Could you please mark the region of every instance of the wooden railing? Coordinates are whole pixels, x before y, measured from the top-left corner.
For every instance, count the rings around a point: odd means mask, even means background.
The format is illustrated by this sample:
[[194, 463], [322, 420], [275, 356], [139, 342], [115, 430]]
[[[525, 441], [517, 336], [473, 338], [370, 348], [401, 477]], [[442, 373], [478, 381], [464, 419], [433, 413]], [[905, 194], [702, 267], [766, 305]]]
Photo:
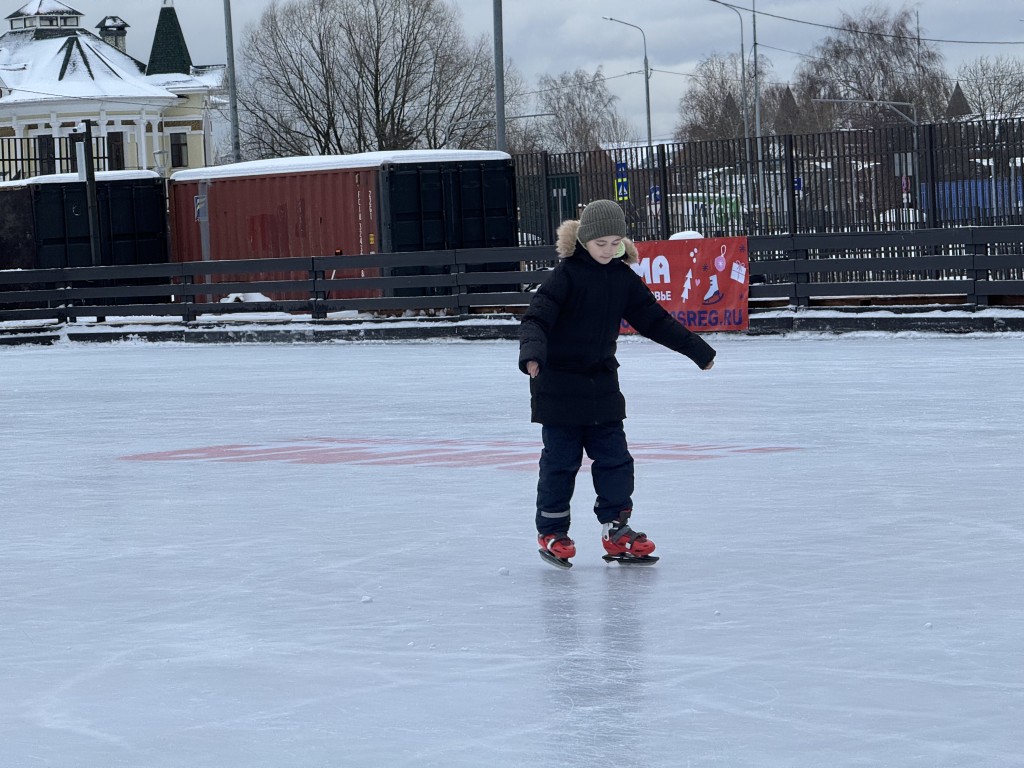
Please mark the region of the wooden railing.
[[[161, 316], [193, 321], [201, 316], [256, 312], [280, 312], [307, 315], [315, 321], [343, 311], [392, 314], [418, 310], [457, 315], [525, 307], [556, 260], [552, 246], [529, 247], [178, 263], [171, 264], [0, 271], [0, 321], [51, 320], [62, 322], [79, 318]], [[977, 308], [997, 304], [1024, 304], [1024, 227], [991, 227], [879, 233], [822, 234], [749, 238], [751, 301], [796, 307], [825, 303], [891, 302], [904, 296]]]
[[872, 300], [888, 303], [902, 297], [961, 304], [975, 309], [995, 303], [1022, 303], [1024, 295], [1024, 227], [981, 227], [876, 233], [818, 234], [749, 238], [751, 300], [780, 300], [789, 306], [805, 307], [818, 303], [868, 303]]
[[[275, 259], [234, 260], [150, 265], [87, 267], [38, 270], [0, 271], [0, 320], [54, 319], [61, 323], [75, 318], [115, 315], [119, 317], [170, 316], [193, 322], [199, 315], [256, 312], [303, 313], [320, 320], [335, 311], [396, 312], [407, 310], [442, 310], [457, 314], [490, 307], [523, 306], [533, 297], [528, 289], [545, 278], [545, 267], [555, 264], [552, 248], [508, 248]], [[246, 300], [224, 301], [232, 295]], [[267, 299], [250, 300], [253, 294]]]

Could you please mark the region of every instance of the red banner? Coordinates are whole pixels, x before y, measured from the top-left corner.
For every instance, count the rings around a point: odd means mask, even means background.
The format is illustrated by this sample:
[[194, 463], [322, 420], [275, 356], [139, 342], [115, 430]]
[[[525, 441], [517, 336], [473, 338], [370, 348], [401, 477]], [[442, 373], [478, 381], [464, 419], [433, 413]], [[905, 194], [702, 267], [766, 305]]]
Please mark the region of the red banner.
[[[661, 305], [690, 330], [700, 332], [745, 330], [748, 326], [748, 262], [747, 241], [746, 237], [729, 237], [660, 241], [636, 242], [640, 261], [632, 266], [653, 292]], [[623, 333], [635, 332], [624, 321]]]

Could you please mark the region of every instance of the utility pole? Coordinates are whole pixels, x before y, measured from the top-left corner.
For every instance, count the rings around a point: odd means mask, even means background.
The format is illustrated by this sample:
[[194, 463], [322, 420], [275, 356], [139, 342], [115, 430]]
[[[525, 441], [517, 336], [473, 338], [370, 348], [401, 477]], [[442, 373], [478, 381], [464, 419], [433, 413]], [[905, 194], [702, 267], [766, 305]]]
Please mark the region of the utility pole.
[[234, 52], [233, 33], [231, 10], [231, 0], [224, 0], [224, 7], [227, 71], [229, 98], [229, 113], [231, 137], [232, 157], [232, 162], [239, 162], [241, 157], [237, 94], [237, 83]]
[[753, 47], [753, 64], [754, 70], [753, 74], [755, 111], [755, 137], [760, 138], [762, 134], [761, 119], [760, 83], [759, 68], [759, 59], [757, 33], [757, 19], [756, 0], [752, 0], [752, 25]]
[[495, 137], [496, 149], [503, 152], [507, 151], [505, 107], [504, 72], [503, 57], [503, 33], [502, 4], [501, 0], [493, 0], [494, 50], [495, 94]]
[[766, 210], [766, 193], [764, 179], [764, 166], [761, 117], [760, 81], [759, 68], [759, 55], [757, 33], [757, 19], [756, 0], [752, 0], [751, 8], [752, 12], [753, 64], [754, 103], [755, 119], [755, 137], [757, 156], [757, 180], [759, 209], [757, 219], [759, 226], [763, 223]]
[[90, 259], [92, 266], [100, 266], [102, 262], [100, 233], [99, 209], [94, 160], [92, 126], [92, 121], [87, 119], [83, 123], [83, 135], [76, 147], [79, 180], [84, 181], [85, 185], [90, 244]]
[[[97, 187], [95, 174], [92, 129], [92, 121], [87, 119], [84, 123], [83, 136], [76, 146], [79, 177], [85, 184], [90, 247], [90, 260], [92, 266], [101, 266], [102, 262], [101, 237], [101, 231]], [[97, 321], [105, 322], [106, 316], [98, 316]]]

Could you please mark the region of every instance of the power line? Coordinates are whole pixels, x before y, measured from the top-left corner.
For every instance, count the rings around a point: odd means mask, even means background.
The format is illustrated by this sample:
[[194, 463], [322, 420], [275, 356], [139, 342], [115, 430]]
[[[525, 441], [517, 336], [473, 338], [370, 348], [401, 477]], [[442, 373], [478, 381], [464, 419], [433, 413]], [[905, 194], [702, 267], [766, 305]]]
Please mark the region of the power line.
[[909, 41], [948, 44], [981, 45], [1024, 45], [1024, 41], [987, 41], [932, 38], [881, 32], [877, 32], [833, 25], [794, 18], [759, 10], [755, 11], [753, 9], [724, 2], [719, 4], [732, 8], [779, 20], [847, 33], [851, 33]]
[[[577, 87], [577, 83], [563, 85], [556, 85], [550, 88], [526, 92], [517, 95], [522, 96], [527, 96], [536, 95], [571, 89]], [[643, 74], [643, 70], [636, 70], [612, 76], [602, 76], [603, 81], [613, 80], [638, 74]]]
[[[960, 77], [941, 74], [939, 77], [949, 83], [1005, 83], [1008, 77], [995, 75], [988, 77]], [[810, 54], [777, 47], [759, 43], [759, 47], [793, 55], [807, 60], [820, 61], [828, 61], [827, 58]], [[900, 69], [904, 74], [908, 74], [908, 70]]]

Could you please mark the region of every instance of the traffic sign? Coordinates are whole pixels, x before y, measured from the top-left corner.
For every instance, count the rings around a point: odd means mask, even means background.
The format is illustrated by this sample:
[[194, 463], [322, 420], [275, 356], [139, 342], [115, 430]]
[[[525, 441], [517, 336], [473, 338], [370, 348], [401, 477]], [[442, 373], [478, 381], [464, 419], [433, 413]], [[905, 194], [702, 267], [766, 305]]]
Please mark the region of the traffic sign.
[[629, 200], [629, 185], [627, 172], [628, 168], [626, 162], [617, 162], [615, 166], [616, 176], [616, 200], [621, 202]]

